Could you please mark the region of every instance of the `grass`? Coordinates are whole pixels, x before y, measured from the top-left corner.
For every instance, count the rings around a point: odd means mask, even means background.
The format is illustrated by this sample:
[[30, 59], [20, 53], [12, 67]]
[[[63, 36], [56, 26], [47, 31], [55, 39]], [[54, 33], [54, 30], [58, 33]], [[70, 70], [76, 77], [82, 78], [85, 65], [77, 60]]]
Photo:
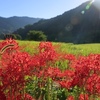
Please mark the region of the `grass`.
[[100, 53], [100, 44], [68, 44], [64, 43], [66, 44], [62, 44], [62, 46], [61, 46], [63, 51], [67, 50], [65, 51], [69, 53], [70, 53], [78, 55], [77, 54], [87, 55], [91, 53]]
[[[56, 42], [58, 43], [53, 42], [54, 45], [58, 45], [59, 51], [73, 54], [77, 55], [81, 54], [82, 55], [87, 55], [93, 53], [97, 53], [98, 54], [99, 53], [100, 55], [100, 43], [86, 44], [80, 44], [66, 43], [60, 43]], [[30, 53], [31, 54], [37, 51], [36, 47], [37, 48], [39, 44], [39, 42], [31, 41], [18, 41], [20, 46], [22, 46], [24, 49], [23, 50]]]
[[37, 47], [39, 44], [39, 42], [34, 41], [36, 42], [32, 41], [18, 41], [20, 47], [21, 46], [23, 50], [23, 51], [27, 52], [31, 54], [32, 54], [37, 51]]

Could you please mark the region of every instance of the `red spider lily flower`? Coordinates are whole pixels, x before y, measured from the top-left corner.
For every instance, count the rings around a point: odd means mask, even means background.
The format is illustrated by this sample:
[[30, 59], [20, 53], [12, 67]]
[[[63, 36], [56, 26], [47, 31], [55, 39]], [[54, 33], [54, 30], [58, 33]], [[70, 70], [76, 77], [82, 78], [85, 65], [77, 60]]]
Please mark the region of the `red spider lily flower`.
[[[92, 63], [95, 61], [92, 61], [96, 59], [91, 60], [93, 59], [90, 59], [90, 56], [86, 57], [82, 56], [80, 57], [74, 61], [73, 60], [72, 66], [75, 70], [74, 69], [75, 74], [73, 79], [73, 83], [77, 84], [79, 86], [83, 86], [84, 84], [84, 82], [85, 84], [87, 80], [91, 75], [92, 74], [95, 72], [96, 72], [95, 69], [95, 65]], [[99, 60], [98, 62], [100, 62]]]
[[[37, 100], [35, 99], [30, 95], [26, 93], [23, 95], [25, 96], [21, 95], [21, 94], [16, 96], [16, 98], [13, 94], [12, 97], [9, 97], [5, 100]], [[0, 100], [4, 100], [2, 99], [0, 99]]]
[[25, 96], [25, 100], [35, 100], [32, 96], [26, 93]]
[[69, 79], [71, 78], [71, 80], [74, 75], [75, 75], [73, 70], [66, 70], [63, 72], [64, 74], [63, 78], [64, 76]]
[[51, 61], [59, 59], [58, 58], [58, 54], [54, 48], [54, 47], [51, 42], [42, 42], [39, 44], [39, 48], [41, 61], [43, 60], [47, 62], [47, 61]]
[[86, 86], [85, 86], [88, 93], [92, 95], [92, 94], [95, 95], [99, 96], [100, 94], [100, 76], [99, 76], [95, 74], [93, 74], [93, 75], [89, 77], [87, 81]]
[[75, 100], [73, 96], [69, 96], [66, 100]]
[[5, 94], [1, 91], [1, 86], [0, 89], [0, 100], [6, 100], [6, 98]]
[[87, 94], [80, 94], [79, 99], [80, 100], [89, 100], [89, 98]]
[[39, 47], [40, 53], [46, 51], [50, 51], [48, 50], [53, 49], [53, 46], [51, 42], [40, 42]]
[[39, 45], [39, 53], [34, 55], [32, 59], [33, 65], [34, 66], [35, 66], [33, 71], [35, 72], [33, 72], [34, 74], [35, 75], [39, 77], [48, 76], [44, 74], [47, 74], [45, 73], [48, 69], [50, 65], [51, 67], [51, 63], [53, 66], [57, 60], [58, 62], [59, 58], [59, 55], [54, 48], [54, 47], [51, 42], [41, 42]]
[[92, 54], [88, 56], [88, 59], [90, 59], [90, 66], [92, 73], [97, 74], [99, 74], [100, 76], [99, 72], [100, 74], [100, 54]]
[[71, 61], [75, 60], [75, 55], [71, 54], [65, 54], [64, 57], [64, 59]]
[[71, 84], [73, 83], [67, 80], [65, 81], [60, 81], [59, 83], [62, 88], [70, 89], [72, 85]]
[[61, 86], [62, 87], [68, 89], [72, 88], [73, 86], [73, 82], [74, 72], [70, 70], [66, 70], [63, 72], [63, 76], [61, 81], [59, 81], [59, 83]]
[[18, 93], [24, 89], [25, 84], [27, 81], [26, 79], [25, 81], [25, 76], [30, 75], [31, 69], [32, 69], [31, 66], [32, 68], [31, 63], [31, 56], [27, 53], [15, 52], [17, 53], [13, 53], [11, 57], [9, 58], [7, 62], [3, 62], [4, 61], [6, 60], [6, 57], [3, 57], [2, 62], [2, 63], [1, 65], [3, 66], [2, 69], [3, 70], [1, 76], [0, 75], [3, 89], [8, 90], [8, 95], [11, 90], [13, 94], [14, 93], [18, 92]]
[[7, 52], [11, 51], [15, 50], [13, 51], [17, 50], [18, 50], [19, 47], [17, 42], [15, 40], [11, 39], [6, 39], [6, 40], [1, 42], [0, 45], [0, 52], [1, 54], [6, 51]]
[[53, 80], [60, 79], [62, 76], [61, 70], [59, 68], [49, 67], [48, 68], [46, 71], [46, 74], [47, 76], [52, 78]]

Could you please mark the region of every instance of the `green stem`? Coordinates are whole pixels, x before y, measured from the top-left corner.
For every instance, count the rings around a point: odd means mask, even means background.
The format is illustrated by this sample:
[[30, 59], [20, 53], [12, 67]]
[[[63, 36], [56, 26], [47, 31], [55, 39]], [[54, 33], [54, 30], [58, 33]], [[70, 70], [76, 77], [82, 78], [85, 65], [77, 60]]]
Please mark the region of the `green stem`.
[[48, 78], [47, 81], [47, 100], [51, 100], [50, 95], [51, 92], [50, 87], [50, 78]]

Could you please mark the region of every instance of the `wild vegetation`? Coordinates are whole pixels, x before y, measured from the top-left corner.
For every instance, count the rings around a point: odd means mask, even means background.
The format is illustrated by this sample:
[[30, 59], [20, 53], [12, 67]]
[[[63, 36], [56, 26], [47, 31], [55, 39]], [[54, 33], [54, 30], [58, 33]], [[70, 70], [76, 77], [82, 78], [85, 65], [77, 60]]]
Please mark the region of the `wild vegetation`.
[[[10, 39], [6, 39], [8, 40], [2, 41], [0, 43], [0, 100], [99, 100], [100, 94], [100, 44], [87, 44], [87, 46], [83, 45], [65, 44], [60, 43], [42, 42], [37, 42], [21, 41], [15, 42], [17, 41]], [[90, 46], [91, 48], [88, 47]]]
[[[100, 53], [100, 44], [98, 43], [84, 44], [75, 44], [71, 43], [57, 42], [52, 42], [54, 46], [55, 44], [59, 49], [58, 50], [59, 52], [63, 52], [72, 54], [77, 55], [86, 55], [84, 56], [91, 54], [91, 53], [96, 54]], [[18, 41], [20, 40], [17, 41], [22, 48], [23, 46], [23, 51], [25, 51], [31, 54], [32, 54], [34, 50], [35, 53], [35, 48], [37, 48], [40, 42], [38, 41]], [[32, 48], [34, 49], [29, 49]]]

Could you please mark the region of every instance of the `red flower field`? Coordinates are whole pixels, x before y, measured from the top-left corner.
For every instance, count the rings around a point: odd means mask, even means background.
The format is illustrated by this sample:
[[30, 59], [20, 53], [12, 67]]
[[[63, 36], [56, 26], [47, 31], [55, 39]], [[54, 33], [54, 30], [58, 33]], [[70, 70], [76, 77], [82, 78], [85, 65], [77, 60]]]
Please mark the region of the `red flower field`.
[[1, 42], [0, 43], [0, 100], [99, 100], [100, 94], [100, 54], [91, 54], [87, 56], [81, 56], [83, 55], [76, 56], [72, 54], [68, 54], [60, 52], [57, 52], [57, 48], [50, 42], [40, 42], [40, 43], [37, 49], [37, 52], [32, 55], [27, 52], [22, 51], [19, 45], [16, 41], [11, 39], [8, 39]]

